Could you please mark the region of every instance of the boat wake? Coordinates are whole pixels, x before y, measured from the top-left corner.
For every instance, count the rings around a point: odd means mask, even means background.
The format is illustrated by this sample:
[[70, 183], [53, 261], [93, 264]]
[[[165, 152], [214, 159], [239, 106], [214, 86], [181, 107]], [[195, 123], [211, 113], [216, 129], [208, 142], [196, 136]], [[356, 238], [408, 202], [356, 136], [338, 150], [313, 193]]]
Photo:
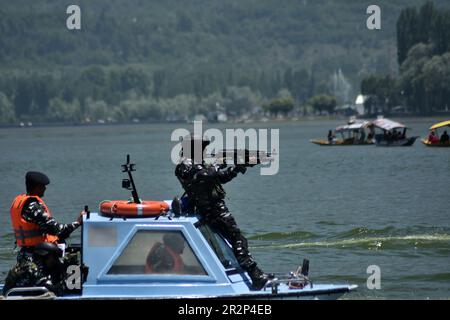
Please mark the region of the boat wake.
[[333, 241], [326, 241], [304, 242], [281, 244], [262, 245], [253, 246], [254, 249], [264, 248], [266, 249], [270, 248], [275, 249], [285, 248], [310, 247], [329, 247], [342, 248], [357, 247], [371, 249], [394, 248], [399, 248], [402, 246], [408, 246], [423, 247], [430, 244], [443, 243], [450, 250], [450, 235], [445, 234], [443, 235], [418, 235], [402, 236], [380, 237], [370, 237], [354, 239], [348, 239]]
[[359, 227], [333, 235], [325, 237], [309, 232], [300, 231], [271, 233], [256, 235], [248, 238], [256, 242], [252, 249], [288, 249], [301, 247], [306, 248], [322, 247], [339, 248], [357, 248], [373, 250], [383, 249], [428, 248], [439, 250], [443, 250], [450, 252], [450, 231], [448, 228], [426, 227], [413, 227], [402, 229], [397, 229], [393, 227], [388, 227], [381, 229], [370, 229], [363, 227]]

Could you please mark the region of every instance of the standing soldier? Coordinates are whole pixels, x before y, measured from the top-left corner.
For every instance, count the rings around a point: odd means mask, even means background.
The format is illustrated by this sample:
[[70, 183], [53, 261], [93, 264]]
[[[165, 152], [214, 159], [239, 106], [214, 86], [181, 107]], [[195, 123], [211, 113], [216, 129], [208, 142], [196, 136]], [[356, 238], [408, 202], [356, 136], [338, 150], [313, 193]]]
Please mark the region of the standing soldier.
[[83, 211], [75, 222], [68, 224], [60, 224], [53, 218], [48, 208], [42, 199], [45, 193], [46, 187], [50, 182], [49, 178], [45, 174], [38, 172], [27, 172], [26, 177], [26, 194], [22, 194], [17, 196], [12, 203], [10, 211], [13, 229], [16, 241], [16, 245], [21, 247], [17, 257], [18, 262], [24, 260], [33, 261], [33, 255], [35, 247], [44, 242], [53, 243], [63, 243], [65, 239], [69, 237], [72, 232], [82, 224]]
[[[212, 165], [206, 164], [203, 160], [203, 152], [210, 142], [201, 138], [190, 135], [183, 140], [183, 157], [175, 170], [175, 174], [188, 196], [189, 206], [195, 208], [196, 212], [204, 219], [205, 223], [220, 232], [225, 239], [231, 243], [235, 255], [240, 265], [251, 277], [254, 290], [260, 290], [268, 280], [269, 276], [260, 270], [248, 250], [248, 244], [247, 240], [241, 233], [234, 218], [229, 211], [224, 201], [226, 193], [221, 184], [229, 182], [240, 173], [244, 174], [246, 171], [246, 166], [238, 164], [230, 167], [224, 168], [218, 165]], [[194, 155], [196, 143], [198, 145], [197, 149], [202, 151], [202, 155]]]

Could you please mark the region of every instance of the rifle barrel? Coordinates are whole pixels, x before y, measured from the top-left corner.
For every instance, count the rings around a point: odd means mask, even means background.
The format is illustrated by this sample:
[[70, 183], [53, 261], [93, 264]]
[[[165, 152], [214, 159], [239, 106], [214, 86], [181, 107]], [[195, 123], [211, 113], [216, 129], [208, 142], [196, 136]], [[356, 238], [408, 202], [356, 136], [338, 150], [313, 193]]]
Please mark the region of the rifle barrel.
[[269, 162], [273, 160], [272, 155], [266, 151], [259, 150], [239, 149], [223, 149], [216, 153], [209, 155], [212, 157], [225, 160], [229, 160], [236, 164], [240, 164], [248, 166], [253, 166], [265, 162]]

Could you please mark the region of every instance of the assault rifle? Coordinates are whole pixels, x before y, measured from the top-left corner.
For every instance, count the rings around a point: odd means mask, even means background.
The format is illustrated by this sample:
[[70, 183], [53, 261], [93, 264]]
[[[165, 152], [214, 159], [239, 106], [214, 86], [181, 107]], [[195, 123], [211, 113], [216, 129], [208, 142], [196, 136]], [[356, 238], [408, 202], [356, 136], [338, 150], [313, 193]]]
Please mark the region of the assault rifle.
[[218, 163], [229, 165], [232, 164], [238, 165], [242, 165], [246, 167], [252, 167], [256, 165], [261, 164], [268, 163], [274, 160], [273, 154], [265, 151], [256, 150], [240, 149], [223, 149], [216, 153], [211, 155], [211, 157], [214, 157]]

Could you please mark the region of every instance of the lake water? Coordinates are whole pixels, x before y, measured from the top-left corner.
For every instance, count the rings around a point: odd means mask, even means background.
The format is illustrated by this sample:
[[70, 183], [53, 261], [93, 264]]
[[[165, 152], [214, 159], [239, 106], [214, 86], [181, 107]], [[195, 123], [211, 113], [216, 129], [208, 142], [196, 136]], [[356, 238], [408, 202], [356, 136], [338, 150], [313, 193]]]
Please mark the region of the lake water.
[[[236, 126], [234, 127], [280, 128], [280, 171], [275, 176], [260, 176], [258, 167], [253, 168], [225, 186], [228, 193], [228, 206], [235, 216], [240, 227], [249, 239], [252, 253], [265, 271], [288, 271], [296, 269], [304, 257], [310, 259], [310, 276], [314, 282], [351, 283], [359, 285], [359, 290], [345, 298], [370, 299], [399, 299], [450, 298], [450, 148], [426, 148], [418, 139], [413, 147], [391, 148], [368, 146], [326, 148], [310, 144], [309, 139], [326, 137], [327, 131], [343, 121], [275, 122]], [[44, 198], [56, 219], [62, 222], [71, 222], [86, 203], [94, 210], [103, 199], [126, 199], [130, 195], [121, 187], [122, 174], [120, 168], [128, 152], [137, 166], [135, 179], [142, 199], [171, 199], [182, 190], [174, 175], [174, 166], [170, 160], [170, 153], [174, 144], [169, 137], [177, 125], [145, 124], [128, 126], [61, 127], [50, 128], [0, 129], [0, 282], [15, 261], [14, 242], [9, 219], [9, 207], [16, 194], [24, 192], [24, 175], [27, 170], [44, 171], [52, 179]], [[381, 290], [367, 290], [367, 267], [375, 264], [381, 268]], [[413, 128], [412, 134], [425, 137], [429, 126], [440, 119], [411, 119], [403, 121]], [[79, 242], [79, 230], [72, 237], [72, 242]], [[221, 129], [232, 126], [219, 125]]]

